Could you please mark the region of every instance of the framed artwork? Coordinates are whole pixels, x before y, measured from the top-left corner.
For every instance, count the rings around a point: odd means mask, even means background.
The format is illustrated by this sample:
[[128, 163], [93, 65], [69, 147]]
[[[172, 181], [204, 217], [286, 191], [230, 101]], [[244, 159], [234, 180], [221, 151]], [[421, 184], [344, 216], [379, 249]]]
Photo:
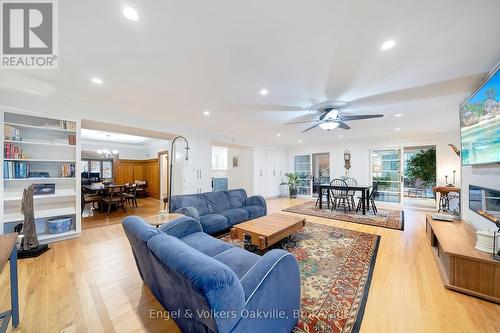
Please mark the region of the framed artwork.
[[234, 156], [233, 159], [233, 167], [238, 167], [239, 165], [239, 158], [236, 156]]

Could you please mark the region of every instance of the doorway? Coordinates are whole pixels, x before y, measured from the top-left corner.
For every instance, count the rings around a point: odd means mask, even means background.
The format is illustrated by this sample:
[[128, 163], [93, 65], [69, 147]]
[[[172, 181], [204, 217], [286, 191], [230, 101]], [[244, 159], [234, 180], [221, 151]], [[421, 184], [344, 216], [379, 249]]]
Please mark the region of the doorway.
[[376, 149], [372, 150], [372, 183], [378, 182], [378, 192], [375, 200], [388, 203], [401, 204], [408, 206], [426, 208], [436, 208], [435, 197], [432, 190], [436, 182], [436, 149], [434, 145], [427, 145], [425, 146], [410, 146], [395, 148]]
[[330, 153], [317, 153], [312, 155], [312, 176], [313, 196], [318, 197], [318, 192], [319, 184], [330, 184]]
[[160, 185], [160, 199], [163, 199], [167, 197], [168, 193], [168, 171], [169, 173], [168, 151], [162, 151], [158, 153], [159, 167], [160, 173], [159, 171]]
[[435, 195], [432, 190], [436, 183], [436, 149], [434, 145], [427, 146], [405, 147], [403, 153], [403, 206], [426, 208], [433, 209], [436, 207]]

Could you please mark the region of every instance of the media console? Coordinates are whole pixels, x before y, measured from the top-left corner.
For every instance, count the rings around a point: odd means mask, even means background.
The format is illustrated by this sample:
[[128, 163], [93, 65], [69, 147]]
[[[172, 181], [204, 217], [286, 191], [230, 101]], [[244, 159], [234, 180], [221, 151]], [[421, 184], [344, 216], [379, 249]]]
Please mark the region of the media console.
[[475, 242], [476, 238], [474, 228], [464, 221], [446, 222], [434, 220], [431, 215], [426, 215], [426, 231], [436, 263], [444, 285], [446, 288], [488, 300], [496, 303], [500, 303], [500, 262], [492, 259], [491, 254], [475, 249]]

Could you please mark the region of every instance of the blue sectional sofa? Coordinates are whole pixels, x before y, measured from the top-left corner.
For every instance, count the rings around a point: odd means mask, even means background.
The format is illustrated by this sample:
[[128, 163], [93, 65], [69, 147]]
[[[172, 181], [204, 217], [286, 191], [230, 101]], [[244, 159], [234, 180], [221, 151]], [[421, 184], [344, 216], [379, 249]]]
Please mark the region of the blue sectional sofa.
[[198, 220], [201, 224], [204, 232], [212, 235], [220, 233], [229, 229], [234, 225], [245, 221], [267, 215], [267, 208], [265, 199], [261, 196], [257, 196], [247, 197], [245, 189], [236, 189], [234, 190], [211, 192], [200, 194], [184, 195], [172, 196], [170, 204], [172, 212], [180, 213]]
[[140, 217], [131, 216], [124, 219], [122, 224], [131, 245], [133, 254], [141, 277], [183, 332], [235, 332], [254, 332], [269, 333], [290, 332], [298, 321], [300, 305], [300, 279], [298, 262], [291, 253], [281, 250], [271, 250], [261, 257], [252, 253], [215, 238], [203, 232], [200, 222], [190, 217], [181, 217], [157, 229], [144, 222]]

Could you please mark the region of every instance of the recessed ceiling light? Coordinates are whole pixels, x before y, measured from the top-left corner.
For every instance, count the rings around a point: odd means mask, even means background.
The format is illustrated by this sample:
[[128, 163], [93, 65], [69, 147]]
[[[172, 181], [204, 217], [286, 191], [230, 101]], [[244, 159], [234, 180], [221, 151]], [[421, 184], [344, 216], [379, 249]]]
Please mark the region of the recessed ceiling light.
[[339, 135], [339, 138], [343, 138], [343, 135]]
[[91, 78], [92, 83], [99, 85], [102, 85], [103, 84], [103, 80], [101, 78], [95, 77], [93, 78]]
[[123, 15], [128, 19], [132, 21], [138, 21], [139, 17], [137, 11], [131, 7], [127, 6], [123, 8]]
[[397, 117], [401, 117], [402, 115], [402, 113], [398, 113], [393, 116]]
[[281, 133], [277, 133], [276, 136], [279, 137], [281, 136]]
[[267, 96], [268, 94], [268, 90], [266, 89], [261, 89], [260, 91], [260, 95], [263, 96]]
[[207, 111], [203, 111], [203, 115], [206, 116], [210, 116], [211, 115], [210, 111], [206, 110]]
[[400, 131], [401, 129], [398, 127], [393, 130], [397, 131]]
[[387, 50], [393, 48], [395, 45], [396, 44], [394, 40], [388, 40], [384, 42], [381, 47], [381, 50]]
[[304, 142], [303, 141], [299, 139], [297, 142], [300, 143]]

